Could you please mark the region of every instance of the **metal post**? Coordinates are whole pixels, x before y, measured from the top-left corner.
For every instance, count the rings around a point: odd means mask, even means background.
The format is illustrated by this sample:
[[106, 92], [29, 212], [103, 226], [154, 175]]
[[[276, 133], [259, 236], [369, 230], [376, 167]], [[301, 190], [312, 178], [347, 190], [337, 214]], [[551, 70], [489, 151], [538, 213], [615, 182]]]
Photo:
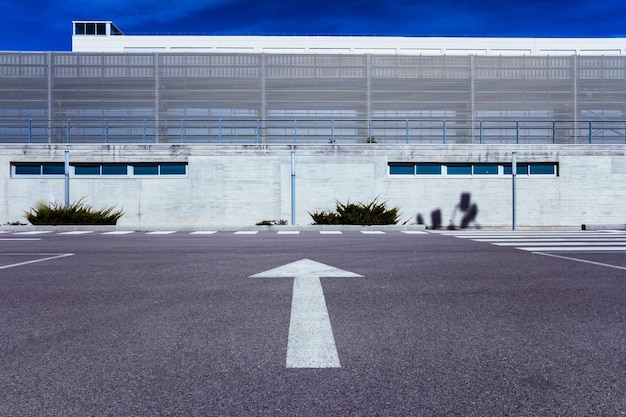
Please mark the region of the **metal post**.
[[517, 163], [516, 152], [512, 152], [512, 230], [516, 230], [516, 185], [517, 167]]
[[69, 151], [66, 150], [64, 153], [65, 153], [64, 169], [65, 187], [65, 200], [64, 200], [66, 209], [68, 206], [69, 208], [69, 174], [70, 170], [69, 159]]
[[291, 151], [291, 224], [294, 225], [296, 224], [296, 218], [295, 211], [296, 207], [295, 200], [295, 194], [296, 190], [295, 183], [295, 151]]
[[592, 134], [593, 136], [592, 130], [593, 132], [592, 120], [589, 120], [589, 126], [588, 139], [588, 143], [591, 144], [592, 144]]
[[443, 143], [446, 144], [447, 140], [447, 131], [446, 120], [443, 120]]

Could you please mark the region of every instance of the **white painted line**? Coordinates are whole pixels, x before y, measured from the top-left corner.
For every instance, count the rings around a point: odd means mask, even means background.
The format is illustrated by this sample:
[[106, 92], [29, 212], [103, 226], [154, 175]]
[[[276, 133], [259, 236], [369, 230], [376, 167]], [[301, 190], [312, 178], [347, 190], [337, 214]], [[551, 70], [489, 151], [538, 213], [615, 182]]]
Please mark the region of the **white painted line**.
[[38, 241], [43, 240], [40, 238], [0, 238], [0, 241]]
[[566, 239], [581, 238], [590, 238], [594, 237], [599, 238], [605, 238], [612, 239], [616, 235], [602, 234], [576, 233], [557, 234], [550, 233], [548, 234], [504, 234], [482, 235], [451, 235], [461, 239], [518, 239], [545, 238], [562, 238]]
[[63, 232], [57, 233], [60, 235], [76, 235], [89, 234], [95, 232], [93, 231], [71, 231], [67, 232]]
[[363, 277], [357, 274], [320, 263], [305, 259], [250, 276], [254, 278], [294, 278], [286, 363], [286, 368], [337, 368], [341, 367], [321, 283], [319, 277]]
[[131, 234], [135, 232], [133, 231], [114, 231], [110, 232], [105, 232], [101, 234], [108, 235], [118, 235]]
[[329, 234], [327, 235], [336, 234], [342, 234], [342, 232], [340, 231], [331, 230], [325, 231], [323, 230], [318, 233], [323, 234]]
[[373, 234], [371, 235], [378, 234], [387, 234], [383, 231], [361, 231], [362, 234]]
[[605, 245], [608, 246], [626, 246], [626, 241], [619, 241], [615, 242], [609, 241], [590, 242], [572, 241], [548, 242], [526, 241], [519, 241], [517, 242], [505, 242], [501, 243], [497, 242], [492, 242], [493, 245], [500, 246], [535, 246], [539, 244], [546, 247], [555, 246], [601, 246]]
[[428, 234], [428, 232], [422, 231], [401, 231], [402, 233], [409, 234]]
[[562, 238], [524, 238], [510, 239], [506, 238], [502, 239], [475, 239], [475, 241], [480, 242], [494, 243], [523, 242], [562, 242], [566, 241], [577, 242], [602, 242], [606, 241], [615, 242], [621, 242], [626, 243], [626, 239], [621, 237], [617, 237], [607, 236], [609, 237], [587, 238], [572, 238], [568, 239]]
[[19, 232], [13, 233], [16, 235], [32, 235], [43, 234], [52, 233], [52, 231], [28, 231], [24, 232]]
[[207, 235], [214, 234], [218, 232], [216, 231], [195, 231], [190, 233], [190, 234]]
[[258, 231], [238, 231], [233, 233], [236, 235], [254, 235], [258, 233]]
[[577, 247], [553, 247], [542, 246], [538, 247], [521, 247], [518, 249], [522, 250], [536, 252], [553, 252], [557, 251], [568, 252], [593, 251], [626, 251], [626, 246], [599, 246], [595, 247], [591, 246]]
[[173, 234], [177, 232], [175, 231], [155, 231], [151, 232], [147, 232], [146, 234], [155, 235], [164, 235]]
[[533, 252], [536, 254], [546, 256], [563, 259], [569, 260], [582, 263], [586, 263], [601, 266], [622, 270], [626, 270], [626, 267], [615, 265], [598, 262], [587, 260], [570, 257], [559, 255], [547, 253], [539, 252]]
[[[46, 261], [74, 255], [73, 253], [68, 253], [64, 254], [56, 254], [55, 256], [51, 256], [44, 258], [28, 261], [8, 265], [0, 266], [0, 269], [6, 269], [19, 266]], [[50, 255], [48, 254], [38, 254], [3, 254], [6, 255], [29, 255], [33, 256]]]
[[300, 234], [300, 231], [278, 231], [277, 234], [282, 235], [296, 235]]

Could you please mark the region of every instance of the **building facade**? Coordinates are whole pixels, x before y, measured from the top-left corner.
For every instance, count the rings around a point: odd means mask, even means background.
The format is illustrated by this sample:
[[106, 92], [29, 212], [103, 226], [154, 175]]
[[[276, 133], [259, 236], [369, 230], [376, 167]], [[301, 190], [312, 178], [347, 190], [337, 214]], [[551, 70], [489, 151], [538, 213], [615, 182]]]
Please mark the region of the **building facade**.
[[[520, 226], [576, 226], [587, 223], [625, 224], [622, 206], [626, 192], [626, 39], [371, 38], [367, 37], [249, 37], [126, 36], [111, 22], [73, 22], [73, 51], [40, 53], [0, 52], [0, 162], [6, 173], [0, 181], [0, 222], [14, 222], [39, 201], [59, 201], [64, 192], [64, 154], [69, 151], [71, 200], [82, 198], [94, 206], [119, 206], [126, 211], [119, 224], [134, 226], [183, 226], [246, 225], [269, 219], [286, 219], [300, 226], [312, 222], [308, 212], [334, 208], [335, 201], [379, 199], [400, 207], [405, 223], [423, 222], [430, 226], [462, 225], [504, 226], [511, 225], [511, 156], [516, 151], [519, 173], [518, 222]], [[478, 209], [468, 218], [468, 206]]]

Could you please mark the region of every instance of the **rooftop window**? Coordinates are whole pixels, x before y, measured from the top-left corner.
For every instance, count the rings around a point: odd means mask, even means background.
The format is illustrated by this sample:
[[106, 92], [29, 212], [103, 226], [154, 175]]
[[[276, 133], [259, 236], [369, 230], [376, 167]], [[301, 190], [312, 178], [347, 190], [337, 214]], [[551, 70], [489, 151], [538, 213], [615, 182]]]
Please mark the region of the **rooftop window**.
[[114, 35], [122, 35], [123, 33], [111, 22], [74, 22], [74, 35], [95, 35], [99, 36]]

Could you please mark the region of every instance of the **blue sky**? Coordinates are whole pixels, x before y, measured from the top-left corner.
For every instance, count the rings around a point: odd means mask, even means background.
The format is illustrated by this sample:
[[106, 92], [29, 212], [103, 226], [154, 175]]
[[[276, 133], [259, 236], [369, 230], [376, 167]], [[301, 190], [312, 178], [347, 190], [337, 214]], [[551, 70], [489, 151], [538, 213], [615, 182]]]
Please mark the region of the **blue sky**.
[[319, 0], [304, 2], [292, 0], [0, 0], [0, 51], [69, 51], [71, 47], [71, 20], [112, 20], [125, 34], [275, 34], [440, 36], [549, 37], [626, 37], [626, 0], [543, 0]]

